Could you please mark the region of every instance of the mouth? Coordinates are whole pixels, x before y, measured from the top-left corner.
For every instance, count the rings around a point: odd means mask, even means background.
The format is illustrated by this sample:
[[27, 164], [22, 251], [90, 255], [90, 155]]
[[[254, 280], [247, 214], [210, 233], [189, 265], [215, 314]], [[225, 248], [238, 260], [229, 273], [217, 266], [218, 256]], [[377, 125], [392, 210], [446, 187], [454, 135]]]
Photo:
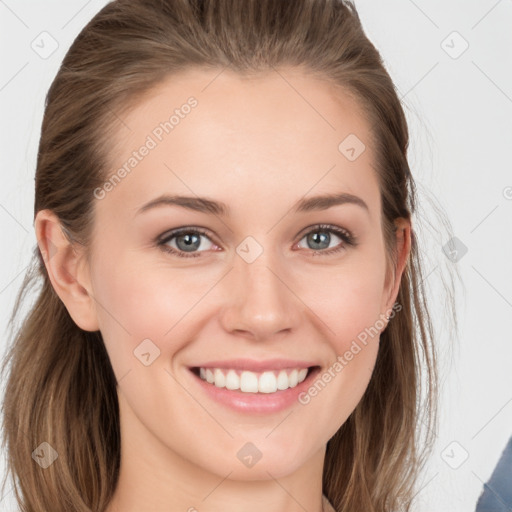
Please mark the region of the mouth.
[[295, 388], [300, 384], [311, 379], [312, 374], [319, 370], [320, 366], [310, 366], [305, 368], [301, 367], [292, 367], [275, 370], [252, 371], [233, 368], [213, 367], [191, 367], [190, 369], [193, 374], [202, 381], [217, 388], [223, 388], [227, 390], [245, 394], [274, 394]]
[[193, 386], [207, 399], [232, 412], [244, 415], [259, 416], [280, 412], [302, 403], [299, 398], [310, 387], [321, 370], [321, 366], [304, 364], [291, 366], [287, 363], [276, 364], [272, 369], [269, 364], [264, 363], [258, 364], [242, 362], [239, 364], [231, 362], [231, 367], [224, 367], [222, 362], [211, 363], [207, 366], [188, 367]]

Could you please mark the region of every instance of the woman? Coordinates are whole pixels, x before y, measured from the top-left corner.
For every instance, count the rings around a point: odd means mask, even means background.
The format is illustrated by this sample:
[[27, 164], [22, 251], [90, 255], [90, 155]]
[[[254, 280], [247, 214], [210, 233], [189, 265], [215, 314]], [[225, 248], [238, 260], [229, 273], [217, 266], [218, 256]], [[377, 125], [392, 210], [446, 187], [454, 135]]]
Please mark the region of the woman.
[[[353, 4], [334, 0], [261, 1], [219, 0], [115, 0], [102, 9], [74, 40], [49, 91], [42, 128], [36, 174], [34, 267], [22, 287], [15, 309], [35, 279], [42, 279], [41, 292], [12, 345], [4, 408], [4, 433], [11, 472], [18, 478], [17, 497], [23, 510], [137, 512], [162, 510], [385, 511], [410, 509], [417, 475], [435, 429], [436, 360], [417, 240], [412, 224], [415, 202], [414, 182], [407, 161], [408, 131], [403, 109], [377, 51], [365, 35]], [[416, 430], [422, 413], [428, 427], [422, 451]]]

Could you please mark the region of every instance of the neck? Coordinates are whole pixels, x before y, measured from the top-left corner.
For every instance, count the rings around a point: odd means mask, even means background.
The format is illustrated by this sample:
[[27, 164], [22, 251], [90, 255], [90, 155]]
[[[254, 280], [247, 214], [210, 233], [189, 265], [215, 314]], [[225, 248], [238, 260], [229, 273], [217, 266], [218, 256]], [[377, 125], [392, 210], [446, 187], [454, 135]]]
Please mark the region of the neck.
[[[170, 470], [165, 473], [155, 470], [155, 466], [126, 463], [122, 464], [118, 483], [113, 499], [106, 512], [152, 512], [174, 510], [180, 510], [190, 512], [240, 512], [260, 512], [264, 510], [271, 510], [275, 512], [322, 512], [322, 502], [321, 479], [311, 480], [309, 471], [300, 470], [290, 475], [278, 478], [269, 477], [269, 480], [243, 481], [229, 479], [229, 474], [222, 476], [204, 472], [197, 468], [184, 472], [182, 464], [179, 471]], [[310, 468], [321, 468], [323, 464], [323, 454], [319, 454], [309, 461]]]

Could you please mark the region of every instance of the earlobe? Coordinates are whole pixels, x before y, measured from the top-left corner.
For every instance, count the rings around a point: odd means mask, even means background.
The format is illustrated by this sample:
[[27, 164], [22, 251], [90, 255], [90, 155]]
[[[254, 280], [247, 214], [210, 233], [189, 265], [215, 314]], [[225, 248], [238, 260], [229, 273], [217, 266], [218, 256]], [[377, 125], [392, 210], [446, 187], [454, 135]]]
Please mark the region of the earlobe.
[[91, 289], [88, 274], [81, 258], [81, 251], [67, 238], [56, 214], [49, 210], [42, 210], [37, 213], [34, 225], [38, 245], [43, 258], [50, 281], [55, 291], [64, 304], [74, 322], [82, 329], [88, 331], [95, 331], [99, 329], [94, 299], [90, 291]]

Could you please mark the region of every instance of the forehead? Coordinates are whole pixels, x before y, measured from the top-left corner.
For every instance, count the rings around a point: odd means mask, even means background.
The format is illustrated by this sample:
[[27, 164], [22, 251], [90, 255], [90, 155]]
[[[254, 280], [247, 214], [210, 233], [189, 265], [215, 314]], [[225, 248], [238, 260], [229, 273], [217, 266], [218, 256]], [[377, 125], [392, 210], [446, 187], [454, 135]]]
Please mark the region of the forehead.
[[351, 95], [326, 80], [316, 78], [296, 68], [289, 68], [244, 76], [228, 71], [189, 70], [166, 78], [121, 115], [121, 121], [112, 135], [108, 174], [123, 174], [104, 202], [133, 214], [140, 205], [166, 192], [213, 197], [223, 202], [246, 207], [252, 201], [263, 205], [292, 203], [309, 193], [346, 192], [364, 196], [368, 204], [379, 200], [370, 130], [359, 104]]

